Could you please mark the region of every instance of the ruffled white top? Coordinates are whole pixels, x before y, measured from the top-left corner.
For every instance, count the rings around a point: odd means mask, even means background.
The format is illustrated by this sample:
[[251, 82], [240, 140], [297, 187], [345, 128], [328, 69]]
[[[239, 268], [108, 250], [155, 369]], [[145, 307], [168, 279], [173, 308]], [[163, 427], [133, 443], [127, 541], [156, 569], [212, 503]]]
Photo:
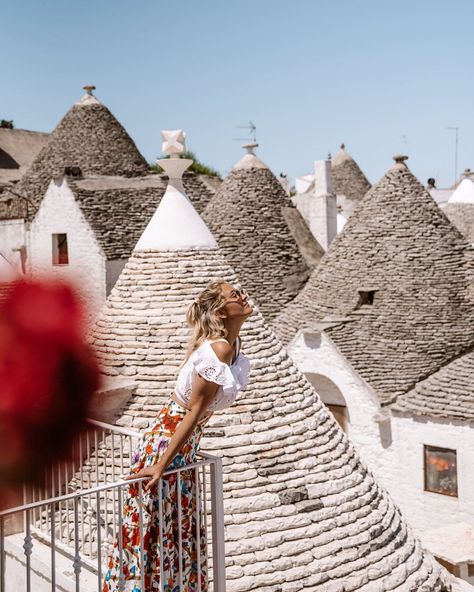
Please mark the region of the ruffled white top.
[[220, 360], [211, 345], [214, 341], [206, 340], [194, 351], [179, 371], [175, 387], [175, 394], [184, 407], [188, 406], [192, 391], [192, 385], [197, 374], [209, 381], [218, 384], [219, 388], [216, 393], [213, 402], [209, 405], [208, 410], [213, 411], [224, 409], [229, 407], [234, 403], [239, 391], [246, 388], [250, 369], [250, 361], [240, 350], [235, 361], [228, 365]]

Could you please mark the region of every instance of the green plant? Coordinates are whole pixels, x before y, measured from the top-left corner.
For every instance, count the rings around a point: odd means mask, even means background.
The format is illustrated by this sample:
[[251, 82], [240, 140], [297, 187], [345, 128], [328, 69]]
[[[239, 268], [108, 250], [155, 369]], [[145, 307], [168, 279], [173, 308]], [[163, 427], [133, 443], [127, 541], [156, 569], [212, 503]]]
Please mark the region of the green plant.
[[13, 120], [0, 119], [0, 128], [14, 129], [14, 124]]
[[[194, 162], [188, 170], [193, 172], [197, 174], [203, 174], [212, 177], [216, 177], [221, 179], [219, 172], [215, 169], [201, 162], [193, 152], [189, 150], [180, 155], [181, 158], [192, 159]], [[151, 171], [159, 173], [163, 172], [162, 168], [157, 164], [150, 164], [149, 166]], [[159, 158], [165, 159], [170, 157], [167, 155], [163, 155]]]

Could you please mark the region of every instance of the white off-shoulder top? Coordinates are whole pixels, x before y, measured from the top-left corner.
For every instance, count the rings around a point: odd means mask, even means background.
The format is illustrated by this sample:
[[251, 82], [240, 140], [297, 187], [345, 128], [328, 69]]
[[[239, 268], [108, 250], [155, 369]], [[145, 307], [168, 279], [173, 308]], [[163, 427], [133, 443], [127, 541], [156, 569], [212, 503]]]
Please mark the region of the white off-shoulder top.
[[246, 388], [250, 369], [250, 361], [240, 350], [240, 337], [239, 339], [239, 351], [235, 360], [229, 365], [220, 360], [211, 345], [215, 341], [206, 340], [194, 351], [179, 371], [175, 387], [175, 396], [184, 407], [188, 406], [191, 395], [194, 378], [198, 374], [207, 380], [218, 384], [219, 388], [212, 403], [208, 406], [208, 411], [215, 411], [230, 407], [234, 402], [239, 391]]

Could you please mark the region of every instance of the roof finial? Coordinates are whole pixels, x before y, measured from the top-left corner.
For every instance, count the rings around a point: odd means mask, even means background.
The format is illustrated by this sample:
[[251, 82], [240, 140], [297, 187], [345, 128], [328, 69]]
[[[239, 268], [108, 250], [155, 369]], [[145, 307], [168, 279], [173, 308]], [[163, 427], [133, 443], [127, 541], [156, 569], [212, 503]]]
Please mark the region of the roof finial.
[[81, 106], [100, 105], [100, 103], [93, 93], [96, 88], [94, 85], [86, 85], [82, 87], [85, 93], [74, 105]]
[[171, 158], [179, 158], [179, 155], [184, 153], [186, 149], [185, 144], [186, 133], [181, 129], [177, 130], [163, 130], [161, 133], [163, 140], [162, 147], [162, 151], [166, 154]]
[[138, 242], [135, 249], [139, 251], [152, 249], [156, 250], [175, 251], [200, 247], [209, 248], [216, 248], [218, 244], [186, 195], [182, 180], [183, 174], [192, 164], [194, 160], [179, 157], [185, 150], [185, 131], [181, 130], [163, 130], [161, 134], [163, 138], [162, 151], [170, 157], [164, 158], [157, 161], [168, 177], [168, 182], [166, 190], [155, 213], [149, 222]]
[[184, 193], [181, 181], [183, 173], [192, 165], [193, 160], [179, 157], [185, 152], [185, 141], [186, 133], [181, 129], [177, 130], [163, 130], [161, 133], [163, 139], [162, 150], [170, 158], [163, 158], [156, 161], [169, 177], [169, 184], [177, 188]]
[[329, 153], [328, 151], [327, 160], [331, 160], [332, 159], [332, 155], [330, 151]]
[[242, 145], [242, 149], [243, 148], [247, 151], [247, 155], [248, 154], [256, 156], [255, 155], [254, 149], [258, 147], [259, 145], [255, 142], [251, 143], [249, 143]]
[[402, 155], [398, 154], [393, 157], [393, 159], [397, 164], [401, 163], [402, 165], [409, 157], [406, 155]]

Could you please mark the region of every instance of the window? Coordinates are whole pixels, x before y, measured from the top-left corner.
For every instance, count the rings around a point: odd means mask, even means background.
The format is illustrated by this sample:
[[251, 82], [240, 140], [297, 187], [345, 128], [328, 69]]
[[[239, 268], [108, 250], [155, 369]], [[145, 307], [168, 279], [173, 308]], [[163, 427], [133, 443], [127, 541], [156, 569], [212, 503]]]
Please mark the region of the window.
[[360, 307], [370, 305], [368, 306], [373, 305], [375, 297], [376, 290], [358, 290], [359, 298], [355, 308], [357, 311]]
[[68, 252], [67, 234], [52, 234], [52, 259], [53, 265], [65, 265], [69, 263]]
[[458, 496], [456, 451], [454, 450], [426, 445], [424, 447], [424, 486], [426, 491], [457, 497]]

